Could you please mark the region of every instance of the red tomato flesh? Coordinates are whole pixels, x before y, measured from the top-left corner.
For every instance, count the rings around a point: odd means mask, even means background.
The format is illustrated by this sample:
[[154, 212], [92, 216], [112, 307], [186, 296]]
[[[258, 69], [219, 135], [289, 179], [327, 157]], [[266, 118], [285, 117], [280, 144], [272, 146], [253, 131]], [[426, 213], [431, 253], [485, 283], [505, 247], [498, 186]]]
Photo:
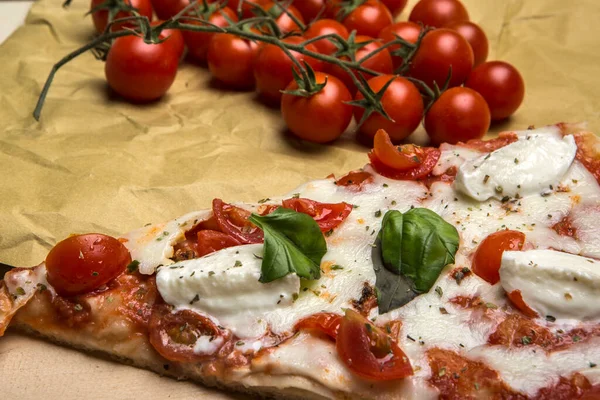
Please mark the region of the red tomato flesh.
[[348, 204], [344, 202], [340, 203], [321, 203], [313, 200], [302, 198], [293, 198], [289, 199], [283, 200], [283, 207], [306, 214], [312, 217], [317, 223], [322, 232], [325, 232], [337, 227], [339, 225], [346, 219], [353, 209], [352, 205]]
[[521, 250], [525, 242], [526, 237], [524, 233], [512, 230], [502, 230], [489, 235], [480, 243], [474, 255], [472, 266], [472, 271], [477, 275], [491, 284], [495, 284], [500, 281], [499, 272], [501, 264], [501, 259], [503, 251], [516, 251]]
[[342, 318], [342, 316], [332, 313], [322, 312], [320, 313], [314, 314], [304, 318], [295, 324], [294, 329], [295, 331], [304, 330], [315, 330], [323, 333], [335, 340], [337, 337], [338, 331]]

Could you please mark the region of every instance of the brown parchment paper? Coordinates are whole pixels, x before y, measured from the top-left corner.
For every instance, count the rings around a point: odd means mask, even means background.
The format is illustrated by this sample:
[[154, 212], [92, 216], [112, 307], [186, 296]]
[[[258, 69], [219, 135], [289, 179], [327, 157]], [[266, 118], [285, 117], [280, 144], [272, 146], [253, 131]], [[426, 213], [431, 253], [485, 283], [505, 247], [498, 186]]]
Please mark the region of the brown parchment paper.
[[[83, 18], [89, 2], [76, 0], [70, 9], [61, 8], [62, 0], [42, 0], [34, 5], [24, 25], [0, 46], [0, 262], [26, 267], [39, 263], [53, 244], [72, 233], [97, 232], [118, 235], [151, 222], [165, 221], [195, 209], [208, 208], [214, 196], [233, 201], [251, 201], [288, 191], [307, 180], [355, 169], [366, 163], [366, 152], [349, 133], [330, 146], [308, 145], [286, 134], [278, 111], [267, 108], [256, 101], [253, 94], [222, 90], [211, 81], [206, 69], [184, 63], [169, 94], [159, 102], [142, 106], [131, 105], [116, 98], [105, 85], [103, 64], [86, 54], [63, 68], [55, 78], [40, 123], [30, 117], [40, 90], [53, 63], [91, 38], [93, 31], [90, 17]], [[489, 59], [503, 59], [517, 66], [525, 78], [527, 89], [525, 102], [517, 114], [506, 122], [492, 127], [492, 133], [507, 129], [523, 129], [530, 125], [587, 121], [592, 130], [600, 132], [600, 3], [596, 0], [464, 0], [473, 21], [480, 23], [488, 35], [491, 51]], [[243, 398], [183, 382], [178, 382], [147, 372], [15, 334], [0, 339], [0, 397], [8, 399], [132, 399]], [[424, 136], [421, 127], [414, 137]], [[408, 11], [417, 0], [411, 0]], [[399, 19], [407, 19], [407, 11]]]

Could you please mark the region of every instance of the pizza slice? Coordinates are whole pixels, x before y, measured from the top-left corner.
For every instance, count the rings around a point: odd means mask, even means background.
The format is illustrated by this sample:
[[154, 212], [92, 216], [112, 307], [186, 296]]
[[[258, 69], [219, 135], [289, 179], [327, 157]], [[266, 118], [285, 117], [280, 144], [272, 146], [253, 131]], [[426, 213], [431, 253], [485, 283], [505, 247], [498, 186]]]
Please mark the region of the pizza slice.
[[191, 213], [165, 223], [149, 225], [116, 239], [102, 234], [74, 235], [58, 243], [38, 267], [11, 269], [0, 283], [0, 335], [6, 328], [42, 336], [56, 342], [87, 351], [100, 351], [117, 359], [164, 375], [228, 389], [282, 398], [457, 399], [473, 398], [556, 399], [600, 397], [600, 270], [600, 145], [596, 137], [579, 126], [561, 124], [540, 129], [503, 133], [496, 139], [430, 148], [392, 145], [384, 131], [377, 134], [369, 165], [337, 179], [332, 176], [307, 183], [285, 196], [260, 200], [255, 204], [232, 204], [214, 198], [211, 209]]

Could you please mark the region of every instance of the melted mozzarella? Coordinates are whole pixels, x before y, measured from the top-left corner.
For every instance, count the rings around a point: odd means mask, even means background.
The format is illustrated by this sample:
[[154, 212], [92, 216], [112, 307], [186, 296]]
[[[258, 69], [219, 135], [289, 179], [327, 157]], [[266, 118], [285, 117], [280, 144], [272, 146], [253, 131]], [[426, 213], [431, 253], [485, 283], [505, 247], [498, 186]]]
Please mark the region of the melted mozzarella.
[[535, 134], [531, 133], [524, 137], [520, 137], [517, 141], [476, 159], [464, 162], [459, 168], [456, 177], [455, 186], [457, 190], [478, 201], [485, 201], [491, 198], [501, 199], [506, 196], [513, 198], [546, 191], [550, 186], [558, 183], [567, 171], [574, 160], [577, 149], [573, 135], [566, 136], [547, 134]]
[[519, 289], [524, 301], [542, 317], [549, 315], [559, 318], [585, 320], [600, 318], [600, 304], [598, 300], [600, 296], [600, 262], [592, 259], [551, 250], [531, 250], [529, 251], [505, 251], [502, 256], [500, 272], [501, 284], [507, 293]]

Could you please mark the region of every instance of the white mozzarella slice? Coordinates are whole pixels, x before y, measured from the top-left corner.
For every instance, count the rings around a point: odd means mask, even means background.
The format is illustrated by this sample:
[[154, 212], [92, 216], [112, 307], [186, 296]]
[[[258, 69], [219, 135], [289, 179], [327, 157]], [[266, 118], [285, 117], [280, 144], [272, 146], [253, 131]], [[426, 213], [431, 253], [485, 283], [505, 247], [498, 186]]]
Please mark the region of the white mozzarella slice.
[[592, 259], [551, 250], [531, 250], [529, 251], [505, 251], [502, 256], [500, 272], [500, 283], [507, 293], [519, 290], [526, 304], [534, 310], [542, 317], [550, 315], [556, 318], [567, 319], [587, 320], [600, 318], [600, 304], [598, 300], [600, 296], [600, 262]]
[[440, 147], [441, 153], [440, 158], [432, 173], [433, 175], [438, 176], [443, 174], [449, 169], [453, 167], [458, 168], [466, 161], [474, 160], [481, 156], [482, 152], [462, 146], [451, 145], [444, 142]]
[[[569, 215], [571, 221], [571, 225], [575, 228], [577, 240], [581, 242], [582, 246], [581, 251], [581, 255], [591, 257], [600, 258], [600, 202], [598, 202], [594, 205], [583, 205], [574, 208]], [[588, 200], [589, 196], [585, 199]]]
[[461, 165], [456, 176], [455, 185], [456, 189], [468, 196], [479, 201], [485, 201], [491, 198], [501, 199], [507, 196], [514, 198], [547, 191], [551, 185], [558, 184], [573, 162], [577, 149], [573, 135], [562, 137], [554, 135], [530, 133], [516, 141], [495, 151], [471, 161], [467, 161]]

